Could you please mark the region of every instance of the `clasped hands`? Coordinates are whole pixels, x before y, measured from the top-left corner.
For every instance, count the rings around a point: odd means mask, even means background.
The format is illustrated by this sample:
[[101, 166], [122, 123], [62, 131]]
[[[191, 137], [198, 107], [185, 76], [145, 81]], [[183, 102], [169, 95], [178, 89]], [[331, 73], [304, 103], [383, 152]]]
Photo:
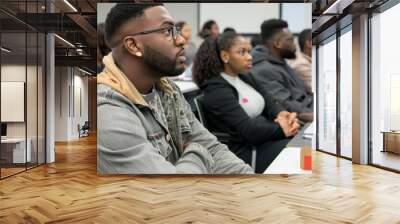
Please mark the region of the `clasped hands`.
[[292, 113], [287, 111], [281, 111], [277, 116], [275, 120], [274, 121], [278, 123], [282, 129], [286, 137], [290, 137], [294, 136], [298, 133], [300, 126], [299, 121], [297, 117], [297, 113], [293, 112]]

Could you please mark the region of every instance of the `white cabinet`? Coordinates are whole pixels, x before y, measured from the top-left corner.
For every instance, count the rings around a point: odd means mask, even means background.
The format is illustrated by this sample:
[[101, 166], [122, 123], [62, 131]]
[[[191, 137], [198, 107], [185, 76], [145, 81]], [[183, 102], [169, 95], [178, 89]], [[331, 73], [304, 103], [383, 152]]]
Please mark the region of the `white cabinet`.
[[[24, 138], [6, 138], [8, 139], [3, 139], [1, 140], [2, 150], [2, 155], [4, 151], [6, 155], [2, 156], [7, 162], [18, 163], [32, 162], [32, 158], [31, 150], [32, 142], [30, 138], [27, 138], [26, 143]], [[25, 144], [27, 143], [26, 152], [25, 149]], [[24, 160], [27, 159], [27, 161]], [[4, 157], [9, 157], [7, 158]], [[11, 159], [12, 156], [12, 161]]]

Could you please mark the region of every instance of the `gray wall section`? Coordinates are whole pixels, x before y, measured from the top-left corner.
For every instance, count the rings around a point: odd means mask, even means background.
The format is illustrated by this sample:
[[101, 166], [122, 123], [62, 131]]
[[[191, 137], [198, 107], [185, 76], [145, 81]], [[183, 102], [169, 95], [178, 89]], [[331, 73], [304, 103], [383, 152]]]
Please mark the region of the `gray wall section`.
[[[198, 15], [199, 3], [165, 3], [164, 5], [168, 10], [170, 14], [175, 20], [177, 22], [182, 20], [187, 22], [191, 26], [192, 30], [192, 40], [198, 47], [202, 40], [198, 36], [198, 27], [202, 24], [198, 25]], [[110, 10], [116, 3], [97, 3], [97, 23], [104, 23], [107, 15]]]
[[199, 3], [164, 3], [165, 6], [168, 10], [170, 14], [175, 20], [177, 22], [182, 20], [185, 21], [191, 26], [192, 30], [192, 40], [198, 47], [201, 42], [201, 38], [198, 37], [198, 35], [199, 27], [203, 24], [199, 24]]
[[[164, 3], [170, 14], [175, 20], [177, 22], [182, 20], [187, 22], [192, 27], [192, 42], [196, 43], [197, 48], [201, 44], [202, 40], [198, 35], [198, 33], [201, 28], [200, 13], [204, 16], [203, 20], [211, 19], [210, 13], [213, 14], [217, 13], [220, 18], [215, 20], [219, 23], [221, 32], [224, 27], [224, 24], [235, 28], [238, 32], [251, 33], [259, 33], [259, 26], [264, 17], [266, 19], [279, 17], [279, 4], [273, 3], [253, 3], [249, 4], [245, 3], [241, 4], [226, 4], [230, 6], [228, 10], [222, 11], [219, 9], [225, 4], [209, 3], [202, 3], [202, 7], [200, 7], [200, 3]], [[291, 22], [288, 27], [296, 26], [294, 28], [295, 32], [298, 32], [305, 28], [310, 28], [311, 26], [311, 4], [297, 4], [300, 8], [298, 13], [292, 16], [293, 4], [287, 4], [286, 17], [284, 18]], [[98, 3], [97, 8], [98, 12], [97, 21], [99, 23], [104, 23], [109, 10], [117, 3]], [[242, 20], [242, 16], [253, 22], [249, 23], [238, 23]], [[200, 8], [207, 9], [207, 11], [200, 12]], [[244, 6], [245, 11], [241, 13], [240, 12]], [[303, 11], [310, 11], [309, 14]], [[302, 16], [304, 12], [307, 16]], [[260, 11], [260, 8], [266, 9]], [[212, 8], [214, 11], [210, 11]]]
[[[188, 22], [192, 27], [196, 31], [198, 27], [198, 3], [166, 3], [163, 5], [167, 8], [169, 12], [176, 21], [184, 20]], [[98, 3], [97, 6], [97, 24], [105, 22], [106, 17], [111, 8], [115, 5], [117, 4], [115, 3]]]
[[97, 24], [104, 23], [107, 15], [109, 11], [116, 3], [98, 3], [97, 6]]
[[[78, 124], [83, 125], [88, 119], [88, 86], [87, 79], [77, 68], [69, 67], [57, 67], [55, 69], [55, 91], [55, 130], [56, 128], [55, 137], [55, 141], [69, 141], [74, 139], [78, 139], [79, 134], [78, 129]], [[79, 96], [78, 90], [80, 90], [80, 99]]]

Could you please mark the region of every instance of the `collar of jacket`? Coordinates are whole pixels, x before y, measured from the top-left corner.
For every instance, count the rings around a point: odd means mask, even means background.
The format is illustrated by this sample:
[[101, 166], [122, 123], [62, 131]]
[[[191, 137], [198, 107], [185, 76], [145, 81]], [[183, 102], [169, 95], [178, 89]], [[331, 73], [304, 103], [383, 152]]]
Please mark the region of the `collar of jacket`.
[[[97, 76], [97, 84], [104, 84], [109, 86], [117, 91], [129, 99], [135, 104], [143, 105], [144, 106], [148, 106], [147, 102], [146, 102], [142, 96], [138, 91], [134, 85], [128, 78], [116, 65], [112, 56], [112, 52], [103, 58], [103, 62], [105, 66], [104, 71]], [[175, 91], [169, 82], [167, 78], [162, 78], [155, 83], [156, 88], [164, 92], [172, 95]]]
[[257, 45], [253, 50], [252, 54], [253, 58], [253, 65], [261, 62], [267, 60], [272, 63], [276, 64], [280, 64], [282, 65], [286, 64], [285, 60], [282, 60], [278, 58], [271, 54], [269, 49], [262, 45]]

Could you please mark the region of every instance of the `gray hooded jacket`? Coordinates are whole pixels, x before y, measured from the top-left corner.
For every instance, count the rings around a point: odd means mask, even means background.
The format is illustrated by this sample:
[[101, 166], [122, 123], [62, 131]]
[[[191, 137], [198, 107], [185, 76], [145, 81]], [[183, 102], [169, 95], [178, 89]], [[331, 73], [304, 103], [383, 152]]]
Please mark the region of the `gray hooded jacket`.
[[258, 83], [268, 92], [283, 104], [288, 111], [301, 113], [302, 112], [313, 112], [313, 95], [307, 92], [304, 82], [300, 79], [293, 69], [289, 67], [285, 61], [277, 58], [270, 54], [268, 49], [261, 45], [257, 45], [252, 51], [253, 61], [253, 67], [251, 70], [251, 74]]
[[115, 65], [112, 58], [110, 54], [103, 60], [106, 66], [104, 72], [98, 76], [97, 99], [98, 136], [97, 140], [98, 148], [97, 165], [99, 174], [174, 174], [178, 173], [195, 174], [242, 174], [253, 173], [251, 168], [229, 150], [227, 146], [221, 143], [206, 129], [200, 123], [195, 117], [179, 89], [173, 82], [164, 78], [157, 83], [154, 90], [154, 103], [146, 103], [133, 85], [127, 80], [125, 75]]

